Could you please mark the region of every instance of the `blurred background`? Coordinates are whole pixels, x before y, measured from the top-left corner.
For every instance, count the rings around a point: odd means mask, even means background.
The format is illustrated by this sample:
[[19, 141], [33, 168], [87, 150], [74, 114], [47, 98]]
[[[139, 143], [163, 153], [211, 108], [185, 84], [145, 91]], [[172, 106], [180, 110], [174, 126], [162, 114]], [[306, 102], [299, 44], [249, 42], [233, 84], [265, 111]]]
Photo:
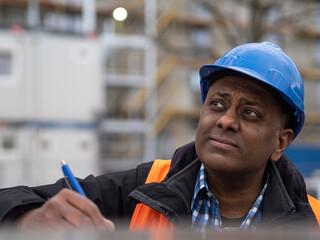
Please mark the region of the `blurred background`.
[[97, 174], [128, 169], [138, 164], [159, 158], [170, 159], [176, 148], [194, 139], [201, 105], [198, 71], [201, 65], [213, 62], [234, 46], [248, 42], [270, 41], [280, 46], [294, 60], [301, 72], [305, 85], [305, 100], [306, 122], [302, 132], [286, 152], [304, 176], [310, 194], [320, 198], [320, 0], [314, 0], [152, 0], [0, 0], [0, 188], [20, 184], [35, 185], [53, 182], [61, 177], [60, 160], [65, 159], [78, 177], [84, 177], [90, 173]]

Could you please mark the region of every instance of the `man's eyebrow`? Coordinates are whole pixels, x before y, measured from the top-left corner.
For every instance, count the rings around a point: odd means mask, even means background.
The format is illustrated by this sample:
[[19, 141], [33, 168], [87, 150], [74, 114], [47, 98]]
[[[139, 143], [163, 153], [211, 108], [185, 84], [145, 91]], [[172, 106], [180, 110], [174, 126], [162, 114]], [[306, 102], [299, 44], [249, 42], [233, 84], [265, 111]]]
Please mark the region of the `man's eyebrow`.
[[254, 105], [258, 106], [262, 106], [262, 103], [259, 101], [254, 100], [246, 98], [241, 98], [240, 101], [241, 104], [245, 104], [254, 106]]
[[210, 94], [212, 96], [216, 96], [217, 95], [221, 97], [226, 97], [230, 96], [230, 94], [226, 92], [219, 91], [215, 91]]
[[[243, 96], [240, 100], [241, 105], [242, 104], [245, 104], [253, 106], [262, 106], [263, 104], [259, 101], [251, 99], [244, 97]], [[210, 94], [211, 97], [216, 96], [225, 97], [229, 97], [231, 96], [228, 92], [220, 91], [215, 91]]]

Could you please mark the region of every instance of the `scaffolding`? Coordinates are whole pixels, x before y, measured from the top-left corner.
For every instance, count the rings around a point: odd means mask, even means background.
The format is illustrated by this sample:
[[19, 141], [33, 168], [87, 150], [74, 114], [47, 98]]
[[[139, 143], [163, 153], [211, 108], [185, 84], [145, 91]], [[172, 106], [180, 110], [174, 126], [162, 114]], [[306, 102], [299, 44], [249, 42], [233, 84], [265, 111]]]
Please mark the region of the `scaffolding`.
[[[102, 172], [126, 169], [143, 162], [150, 161], [157, 157], [169, 158], [176, 148], [194, 139], [201, 103], [197, 72], [201, 65], [211, 63], [232, 47], [250, 41], [272, 41], [284, 49], [287, 54], [295, 60], [305, 80], [306, 92], [305, 104], [307, 117], [305, 127], [295, 142], [320, 145], [320, 101], [319, 96], [320, 86], [319, 82], [320, 76], [320, 7], [317, 1], [310, 0], [303, 2], [296, 0], [277, 1], [225, 0], [208, 1], [164, 0], [141, 0], [137, 1], [125, 0], [120, 2], [115, 0], [78, 1], [30, 0], [1, 0], [0, 5], [0, 27], [16, 32], [22, 31], [39, 32], [61, 35], [75, 35], [88, 40], [97, 39], [101, 45], [102, 53], [101, 65], [103, 70], [102, 87], [104, 91], [104, 110], [97, 115], [98, 129], [96, 133], [99, 141], [99, 157]], [[112, 11], [121, 4], [129, 11], [128, 19], [124, 22], [117, 22], [112, 17]], [[2, 58], [6, 61], [6, 55], [2, 54]]]

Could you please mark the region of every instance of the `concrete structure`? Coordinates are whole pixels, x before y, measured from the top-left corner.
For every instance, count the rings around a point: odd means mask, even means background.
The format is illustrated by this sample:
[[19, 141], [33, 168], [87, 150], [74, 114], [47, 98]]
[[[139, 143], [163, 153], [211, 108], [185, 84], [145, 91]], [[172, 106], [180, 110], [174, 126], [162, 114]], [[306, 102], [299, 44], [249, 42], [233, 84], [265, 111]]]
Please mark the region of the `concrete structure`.
[[103, 98], [101, 62], [101, 46], [97, 40], [87, 40], [76, 37], [59, 36], [48, 34], [23, 32], [18, 34], [13, 34], [9, 32], [0, 32], [0, 55], [7, 65], [1, 76], [0, 93], [0, 117], [1, 121], [0, 142], [0, 150], [1, 154], [0, 161], [2, 174], [0, 181], [2, 186], [14, 184], [37, 184], [54, 181], [61, 176], [59, 160], [64, 159], [74, 165], [78, 176], [85, 177], [89, 172], [98, 173], [98, 147], [96, 134], [97, 126], [95, 116], [103, 110]]

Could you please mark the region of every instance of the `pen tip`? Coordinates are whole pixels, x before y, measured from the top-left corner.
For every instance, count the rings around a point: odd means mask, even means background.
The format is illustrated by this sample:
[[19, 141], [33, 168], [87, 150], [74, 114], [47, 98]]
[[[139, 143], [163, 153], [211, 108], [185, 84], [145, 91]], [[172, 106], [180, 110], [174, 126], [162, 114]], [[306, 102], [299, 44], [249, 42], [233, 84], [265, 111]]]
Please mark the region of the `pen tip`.
[[65, 160], [62, 160], [60, 161], [61, 165], [66, 165], [66, 164]]

